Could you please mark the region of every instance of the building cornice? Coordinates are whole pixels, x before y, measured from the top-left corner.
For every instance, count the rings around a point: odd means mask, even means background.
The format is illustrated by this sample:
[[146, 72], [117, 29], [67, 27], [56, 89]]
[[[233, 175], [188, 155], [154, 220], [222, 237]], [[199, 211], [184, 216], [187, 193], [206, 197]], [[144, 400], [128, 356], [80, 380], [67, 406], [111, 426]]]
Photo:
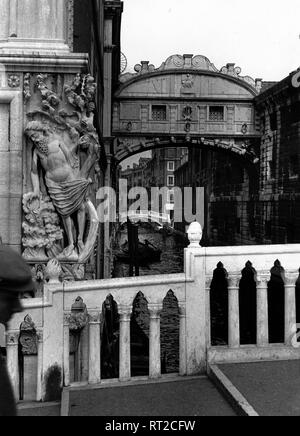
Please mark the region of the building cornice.
[[57, 55], [49, 54], [20, 54], [13, 53], [9, 54], [0, 54], [0, 62], [8, 71], [29, 72], [40, 72], [71, 73], [69, 74], [77, 73], [79, 70], [88, 69], [88, 55], [86, 54], [73, 53], [67, 54], [55, 54]]

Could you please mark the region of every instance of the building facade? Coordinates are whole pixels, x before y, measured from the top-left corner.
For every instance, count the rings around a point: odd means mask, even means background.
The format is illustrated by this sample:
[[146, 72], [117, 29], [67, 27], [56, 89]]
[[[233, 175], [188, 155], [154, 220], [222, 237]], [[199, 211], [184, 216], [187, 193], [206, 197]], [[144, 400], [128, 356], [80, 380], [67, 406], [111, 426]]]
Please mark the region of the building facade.
[[[81, 180], [92, 181], [89, 195], [95, 209], [96, 205], [96, 193], [99, 187], [105, 184], [111, 173], [109, 162], [111, 150], [111, 118], [112, 96], [117, 85], [120, 71], [120, 30], [123, 5], [121, 1], [92, 0], [85, 2], [78, 0], [46, 0], [39, 6], [35, 0], [21, 1], [0, 0], [0, 31], [0, 166], [0, 234], [4, 243], [21, 252], [32, 266], [45, 265], [55, 254], [52, 247], [57, 244], [70, 249], [61, 253], [65, 260], [70, 259], [70, 272], [87, 247], [80, 239], [74, 242], [69, 226], [64, 225], [60, 215], [50, 215], [55, 222], [55, 228], [48, 239], [46, 228], [39, 222], [34, 230], [28, 216], [32, 211], [28, 207], [29, 196], [33, 191], [32, 174], [36, 173], [35, 181], [39, 181], [41, 198], [46, 199], [46, 203], [40, 203], [48, 210], [54, 206], [48, 201], [45, 176], [36, 146], [32, 138], [42, 135], [46, 136], [47, 146], [54, 147], [55, 140], [59, 140], [69, 151], [77, 144], [75, 161], [67, 164], [70, 172], [80, 171]], [[105, 244], [109, 237], [109, 231], [99, 225], [97, 270], [92, 275], [103, 276]], [[90, 228], [91, 216], [87, 210], [85, 236]], [[48, 165], [44, 159], [44, 168]], [[65, 159], [61, 154], [61, 162]]]
[[299, 102], [300, 97], [299, 86], [295, 86], [295, 73], [293, 73], [279, 83], [265, 83], [261, 92], [254, 100], [256, 115], [259, 121], [260, 139], [256, 146], [255, 151], [259, 157], [259, 164], [255, 167], [250, 167], [239, 160], [215, 152], [193, 149], [189, 150], [188, 162], [183, 163], [176, 173], [176, 185], [181, 186], [190, 186], [194, 184], [205, 187], [206, 198], [205, 225], [205, 243], [212, 245], [237, 245], [298, 243], [300, 238], [299, 205], [299, 155], [300, 151], [299, 146], [300, 133]]

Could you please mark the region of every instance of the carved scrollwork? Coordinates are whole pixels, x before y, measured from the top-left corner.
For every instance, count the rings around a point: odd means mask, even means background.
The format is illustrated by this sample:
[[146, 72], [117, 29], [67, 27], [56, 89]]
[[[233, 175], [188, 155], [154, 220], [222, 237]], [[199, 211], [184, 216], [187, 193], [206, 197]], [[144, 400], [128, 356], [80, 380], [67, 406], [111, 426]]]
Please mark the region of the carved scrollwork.
[[24, 101], [26, 104], [31, 97], [31, 92], [30, 83], [31, 75], [30, 73], [26, 73], [24, 76], [23, 89]]

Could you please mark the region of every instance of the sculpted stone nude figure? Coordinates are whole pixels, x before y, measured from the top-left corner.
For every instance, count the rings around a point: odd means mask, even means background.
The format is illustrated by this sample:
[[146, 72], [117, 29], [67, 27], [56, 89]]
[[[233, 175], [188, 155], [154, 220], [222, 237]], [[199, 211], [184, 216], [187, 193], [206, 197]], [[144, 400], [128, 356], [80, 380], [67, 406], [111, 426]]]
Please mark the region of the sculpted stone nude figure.
[[[87, 178], [92, 167], [95, 163], [98, 157], [98, 147], [96, 144], [92, 145], [88, 158], [80, 170], [79, 159], [76, 153], [79, 146], [87, 148], [90, 144], [90, 138], [84, 137], [74, 144], [67, 146], [63, 141], [61, 135], [51, 132], [50, 128], [36, 121], [31, 121], [27, 126], [25, 133], [30, 138], [34, 145], [31, 173], [33, 188], [32, 198], [40, 197], [40, 186], [38, 170], [38, 161], [39, 161], [45, 173], [45, 183], [52, 201], [58, 213], [61, 217], [63, 221], [68, 241], [68, 245], [60, 256], [59, 259], [70, 258], [78, 258], [75, 248], [77, 247], [79, 254], [83, 251], [84, 247], [83, 239], [84, 235], [86, 219], [86, 203], [89, 186], [93, 183], [91, 179]], [[78, 232], [77, 241], [74, 240], [73, 231], [73, 222], [71, 217], [76, 211], [78, 222]]]

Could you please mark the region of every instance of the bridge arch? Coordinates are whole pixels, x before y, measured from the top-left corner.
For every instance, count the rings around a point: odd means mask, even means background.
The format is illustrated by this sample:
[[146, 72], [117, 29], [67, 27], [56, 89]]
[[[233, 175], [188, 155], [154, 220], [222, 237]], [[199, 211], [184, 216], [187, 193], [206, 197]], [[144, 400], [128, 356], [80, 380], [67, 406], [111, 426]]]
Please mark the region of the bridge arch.
[[241, 75], [241, 69], [233, 64], [228, 64], [219, 70], [206, 56], [176, 55], [170, 57], [157, 69], [147, 61], [135, 66], [135, 73], [127, 73], [120, 76], [120, 86], [114, 95], [113, 114], [113, 154], [117, 165], [132, 155], [157, 148], [168, 147], [200, 147], [232, 154], [252, 163], [257, 163], [258, 156], [255, 151], [260, 137], [259, 123], [256, 116], [254, 100], [261, 88], [261, 80]]

